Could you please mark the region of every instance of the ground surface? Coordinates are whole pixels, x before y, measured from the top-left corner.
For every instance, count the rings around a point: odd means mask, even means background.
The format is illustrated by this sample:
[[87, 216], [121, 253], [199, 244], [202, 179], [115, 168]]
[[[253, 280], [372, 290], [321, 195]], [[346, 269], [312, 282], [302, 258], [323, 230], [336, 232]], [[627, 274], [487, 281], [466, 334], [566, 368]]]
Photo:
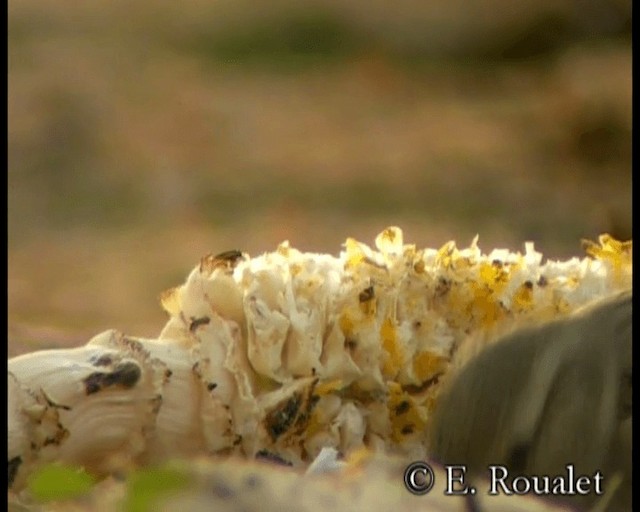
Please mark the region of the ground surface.
[[299, 249], [336, 253], [348, 235], [368, 242], [387, 225], [401, 225], [407, 241], [436, 248], [451, 238], [466, 246], [477, 232], [483, 249], [501, 246], [517, 249], [530, 239], [549, 257], [580, 255], [580, 239], [608, 232], [620, 238], [630, 238], [631, 124], [631, 2], [619, 1], [506, 1], [475, 2], [277, 1], [264, 4], [246, 1], [101, 1], [91, 2], [16, 0], [9, 3], [9, 246], [8, 250], [9, 356], [37, 348], [81, 343], [109, 326], [139, 336], [156, 336], [166, 320], [156, 298], [162, 290], [181, 282], [203, 254], [237, 248], [255, 255], [288, 238]]

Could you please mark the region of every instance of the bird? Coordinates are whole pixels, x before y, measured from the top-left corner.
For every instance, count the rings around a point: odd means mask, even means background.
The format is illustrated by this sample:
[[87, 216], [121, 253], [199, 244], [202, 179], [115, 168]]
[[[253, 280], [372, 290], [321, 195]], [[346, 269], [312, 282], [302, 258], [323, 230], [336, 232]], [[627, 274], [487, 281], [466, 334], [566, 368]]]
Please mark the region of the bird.
[[464, 464], [469, 474], [479, 478], [492, 476], [487, 470], [500, 464], [509, 470], [509, 475], [562, 475], [570, 463], [581, 476], [600, 472], [605, 484], [602, 496], [592, 492], [585, 496], [564, 496], [578, 507], [599, 507], [592, 510], [621, 511], [631, 510], [632, 291], [625, 291], [585, 307], [566, 317], [542, 324], [515, 330], [493, 343], [461, 367], [444, 388], [433, 413], [428, 445], [433, 458], [442, 463]]

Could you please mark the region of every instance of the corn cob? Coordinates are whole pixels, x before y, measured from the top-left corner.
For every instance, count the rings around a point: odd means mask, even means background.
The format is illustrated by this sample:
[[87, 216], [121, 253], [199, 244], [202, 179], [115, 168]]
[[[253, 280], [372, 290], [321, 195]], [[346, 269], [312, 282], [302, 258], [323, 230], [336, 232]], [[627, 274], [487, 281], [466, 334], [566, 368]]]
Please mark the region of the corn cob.
[[390, 227], [376, 237], [375, 249], [349, 238], [339, 256], [303, 253], [283, 242], [276, 250], [253, 259], [238, 250], [204, 257], [181, 286], [163, 293], [160, 301], [170, 317], [157, 339], [142, 339], [107, 330], [79, 349], [38, 351], [10, 359], [8, 377], [8, 445], [10, 488], [21, 489], [33, 469], [50, 460], [78, 464], [101, 475], [131, 464], [144, 464], [172, 457], [205, 453], [274, 459], [298, 467], [306, 467], [325, 446], [346, 454], [363, 447], [412, 459], [427, 458], [426, 432], [441, 382], [452, 365], [452, 357], [464, 342], [479, 344], [524, 323], [538, 323], [565, 316], [591, 302], [631, 288], [631, 242], [621, 243], [604, 234], [597, 243], [585, 242], [587, 257], [545, 262], [530, 242], [522, 254], [500, 249], [483, 254], [475, 240], [464, 250], [451, 241], [439, 249], [421, 249], [404, 244], [401, 229]]

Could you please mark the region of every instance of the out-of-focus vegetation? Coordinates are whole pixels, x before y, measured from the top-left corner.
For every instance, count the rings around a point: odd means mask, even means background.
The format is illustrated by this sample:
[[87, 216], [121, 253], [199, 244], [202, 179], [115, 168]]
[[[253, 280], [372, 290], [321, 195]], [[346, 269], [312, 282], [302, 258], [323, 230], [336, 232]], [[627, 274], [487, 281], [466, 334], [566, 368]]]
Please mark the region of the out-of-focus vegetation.
[[35, 501], [43, 503], [49, 501], [72, 499], [89, 493], [95, 484], [95, 478], [79, 468], [55, 464], [50, 464], [40, 468], [29, 477], [28, 488], [30, 495]]
[[45, 2], [12, 0], [8, 7], [9, 53], [9, 354], [39, 347], [82, 342], [101, 329], [111, 327], [142, 336], [156, 336], [165, 320], [156, 298], [161, 290], [180, 283], [202, 254], [236, 248], [257, 254], [288, 238], [299, 249], [336, 253], [347, 235], [369, 242], [386, 225], [402, 226], [407, 242], [436, 247], [453, 238], [464, 246], [479, 232], [481, 248], [517, 247], [531, 239], [549, 257], [580, 255], [580, 239], [608, 232], [619, 238], [631, 237], [631, 2], [622, 0], [363, 1], [276, 0], [264, 3], [239, 0]]

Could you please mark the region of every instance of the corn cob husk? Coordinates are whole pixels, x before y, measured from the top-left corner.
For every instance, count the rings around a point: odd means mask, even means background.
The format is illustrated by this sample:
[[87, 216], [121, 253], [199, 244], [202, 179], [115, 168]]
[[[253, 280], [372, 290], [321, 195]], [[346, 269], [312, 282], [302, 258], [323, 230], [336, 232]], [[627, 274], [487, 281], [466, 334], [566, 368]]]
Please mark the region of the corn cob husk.
[[8, 446], [10, 486], [19, 491], [34, 468], [51, 461], [78, 464], [103, 475], [124, 466], [204, 453], [270, 459], [305, 468], [327, 446], [348, 454], [363, 447], [413, 460], [428, 458], [425, 435], [442, 380], [451, 367], [453, 354], [465, 343], [479, 344], [523, 323], [543, 322], [569, 314], [588, 303], [631, 288], [632, 265], [631, 242], [621, 243], [603, 234], [598, 243], [585, 243], [586, 257], [560, 261], [545, 261], [529, 242], [522, 253], [500, 250], [482, 254], [475, 239], [468, 248], [458, 249], [453, 241], [437, 250], [405, 245], [400, 228], [385, 229], [375, 240], [375, 249], [349, 238], [339, 256], [303, 253], [283, 243], [275, 251], [253, 258], [236, 250], [204, 257], [182, 285], [162, 294], [161, 301], [170, 318], [157, 339], [142, 339], [107, 330], [79, 349], [39, 351], [9, 360]]

